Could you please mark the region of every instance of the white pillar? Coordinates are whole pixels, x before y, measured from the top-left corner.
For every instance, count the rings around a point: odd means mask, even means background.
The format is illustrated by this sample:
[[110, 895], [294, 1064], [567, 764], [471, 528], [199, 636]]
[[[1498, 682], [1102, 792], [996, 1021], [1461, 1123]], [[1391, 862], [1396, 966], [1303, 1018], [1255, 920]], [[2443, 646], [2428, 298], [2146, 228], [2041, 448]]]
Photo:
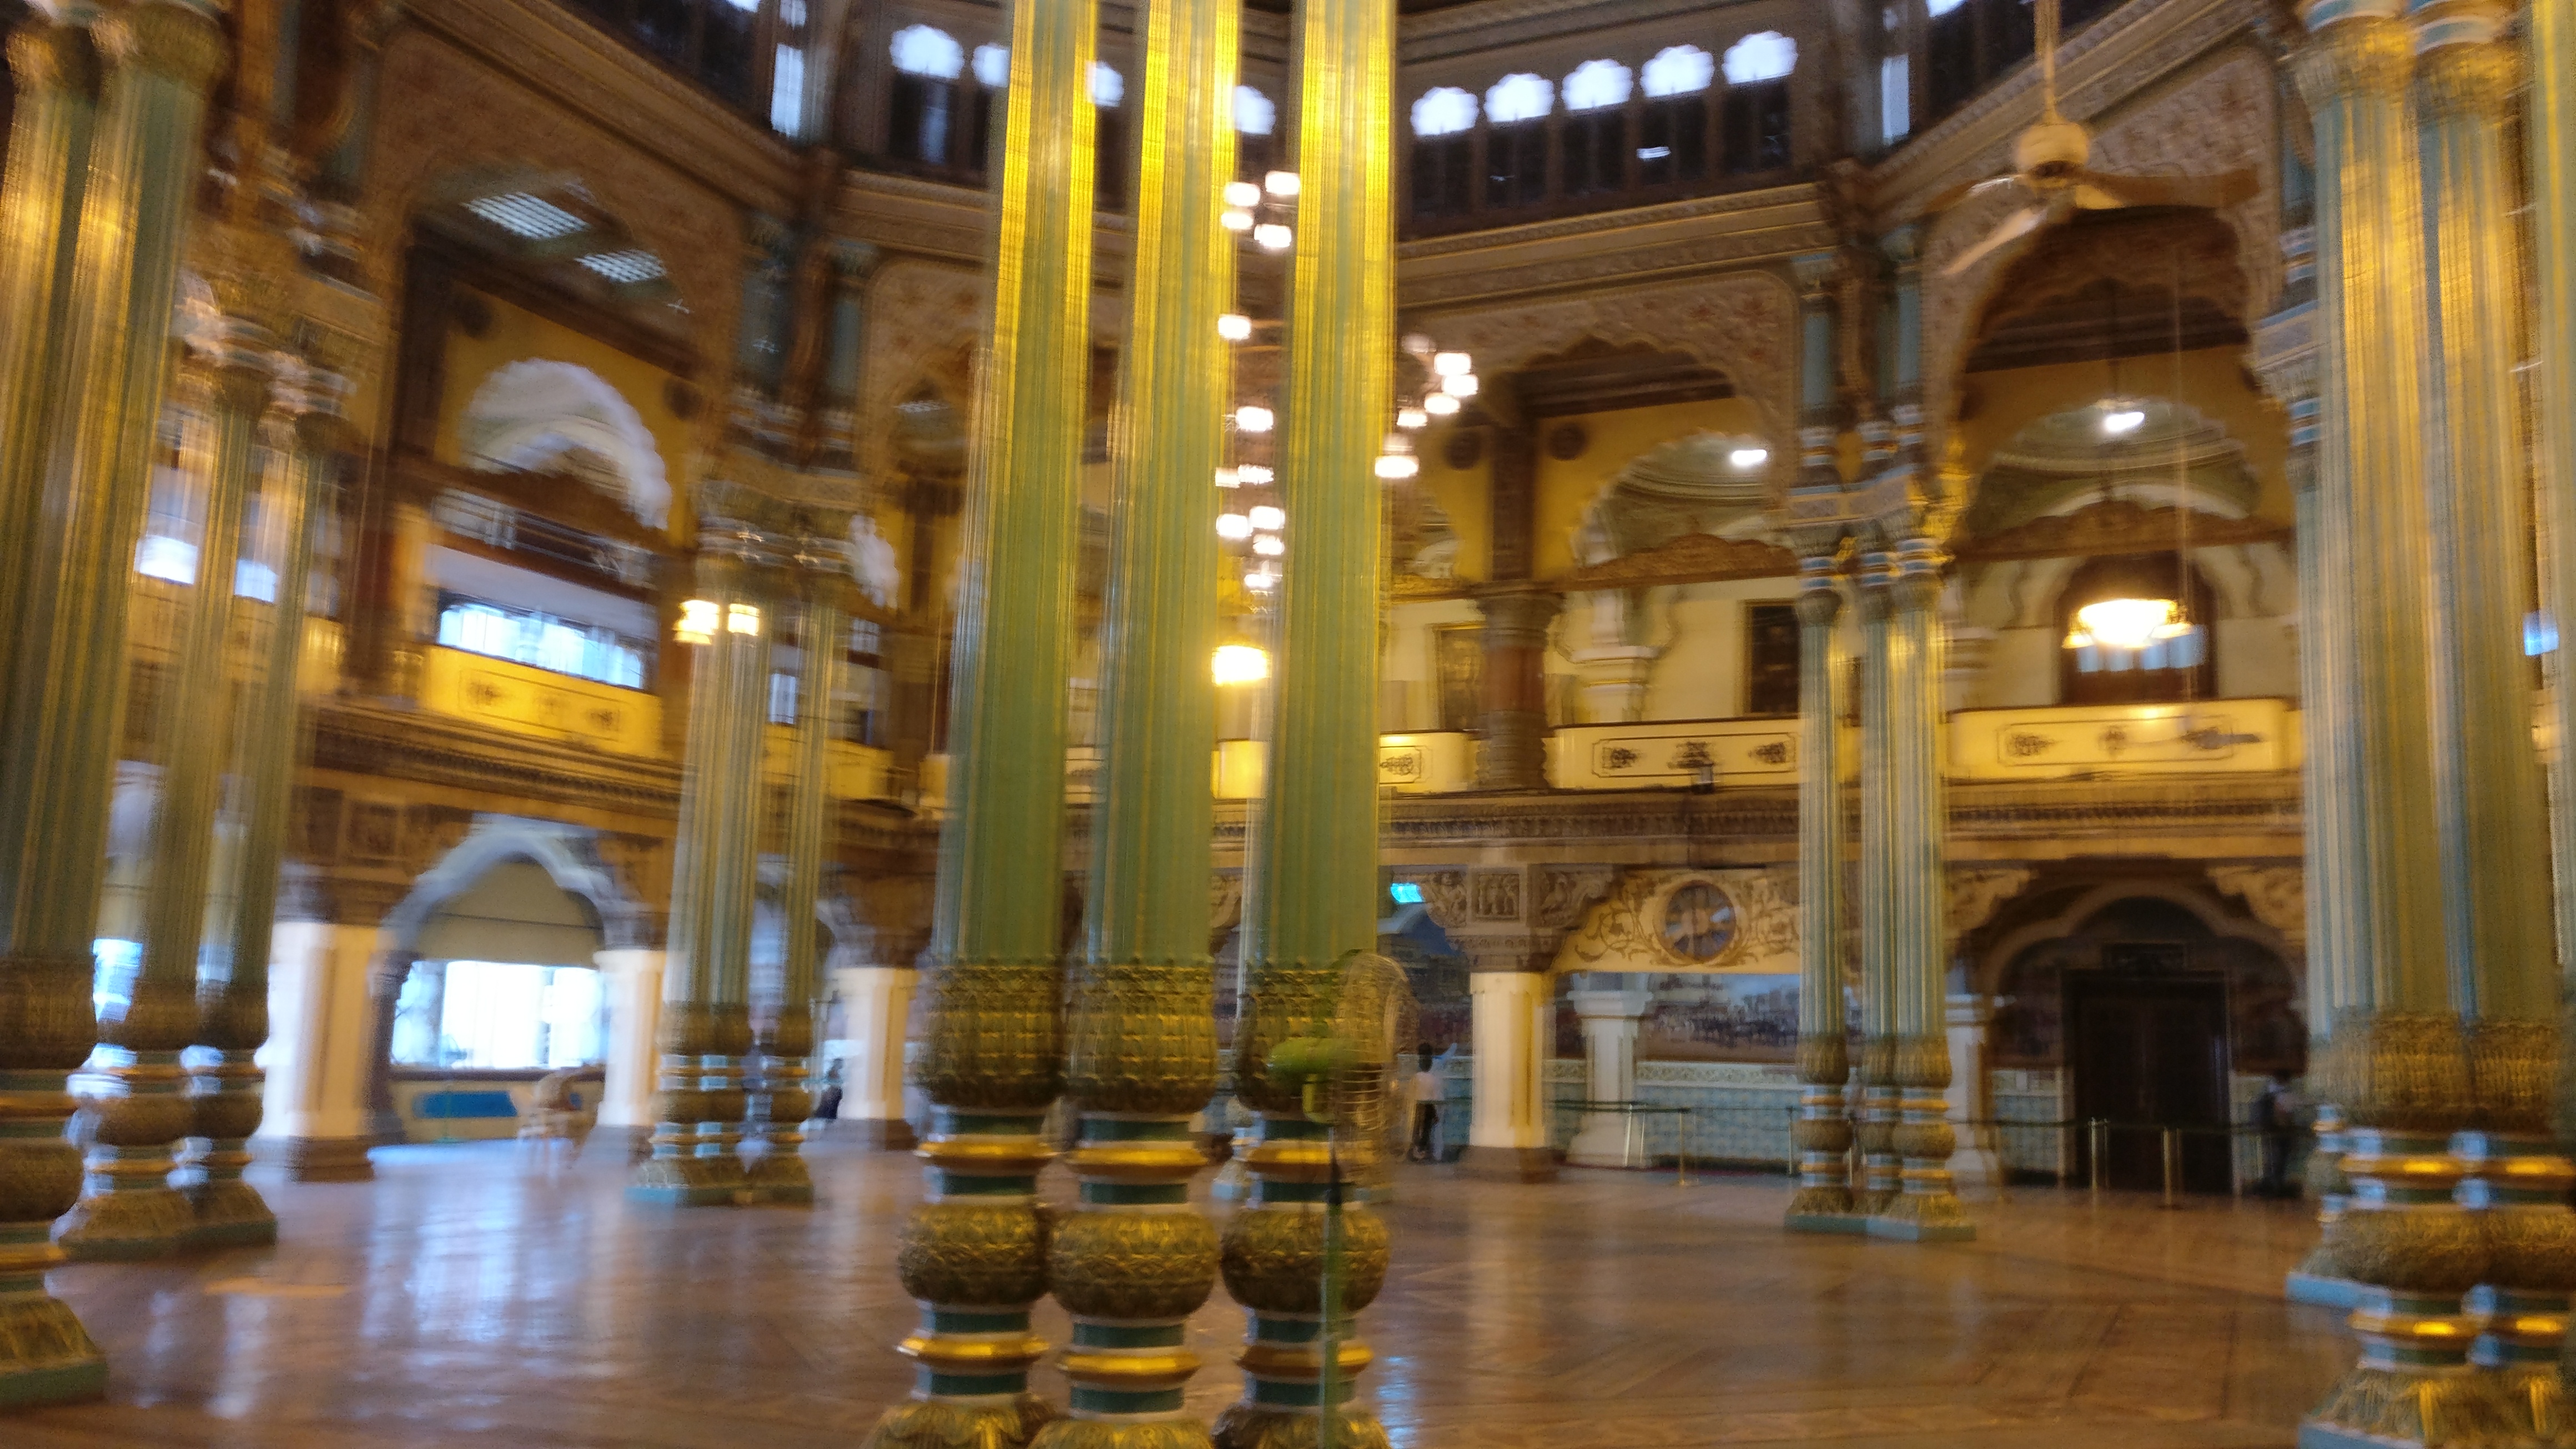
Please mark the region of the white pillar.
[[[1588, 1070], [1587, 1099], [1594, 1103], [1632, 1103], [1636, 1094], [1635, 1053], [1641, 1022], [1652, 1001], [1648, 992], [1638, 988], [1577, 990], [1570, 997], [1580, 1022], [1586, 1047]], [[1623, 1112], [1588, 1112], [1568, 1149], [1567, 1162], [1584, 1166], [1623, 1167], [1644, 1165], [1643, 1138], [1635, 1117]]]
[[1469, 1175], [1515, 1181], [1546, 1181], [1555, 1176], [1554, 1155], [1548, 1140], [1544, 1077], [1547, 1055], [1543, 1026], [1551, 998], [1552, 978], [1539, 971], [1472, 972], [1470, 980], [1473, 1049], [1472, 1110], [1469, 1144], [1460, 1164]]
[[1971, 1185], [1999, 1181], [2004, 1173], [1999, 1129], [1968, 1124], [1995, 1118], [1988, 1060], [1989, 1030], [1994, 1011], [1993, 998], [1970, 994], [1950, 994], [1946, 1001], [1945, 1026], [1952, 1072], [1950, 1085], [1945, 1089], [1949, 1120], [1955, 1125], [1959, 1150], [1950, 1163], [1955, 1185]]
[[914, 1135], [906, 1118], [904, 1061], [908, 1019], [918, 971], [908, 967], [868, 966], [835, 969], [832, 974], [843, 1006], [846, 1045], [839, 1122], [850, 1124], [873, 1146], [905, 1151], [914, 1145]]
[[372, 1136], [367, 1096], [376, 1017], [368, 980], [381, 933], [374, 927], [282, 920], [272, 932], [270, 979], [271, 1035], [257, 1057], [266, 1070], [262, 1124], [255, 1138], [261, 1159], [282, 1163], [291, 1177], [300, 1181], [354, 1181], [372, 1178], [367, 1152]]
[[602, 976], [607, 1009], [605, 1078], [593, 1138], [602, 1153], [627, 1161], [640, 1156], [655, 1124], [654, 1098], [658, 1065], [657, 1037], [667, 954], [662, 949], [614, 948], [594, 952], [594, 962]]

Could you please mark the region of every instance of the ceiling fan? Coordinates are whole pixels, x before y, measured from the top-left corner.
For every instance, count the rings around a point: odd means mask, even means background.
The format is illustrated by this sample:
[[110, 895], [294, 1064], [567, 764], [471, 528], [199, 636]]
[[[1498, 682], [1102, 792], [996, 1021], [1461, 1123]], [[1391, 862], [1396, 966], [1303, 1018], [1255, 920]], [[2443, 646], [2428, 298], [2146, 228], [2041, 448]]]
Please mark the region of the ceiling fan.
[[1937, 215], [1973, 195], [2004, 187], [2017, 187], [2032, 199], [1948, 262], [1942, 275], [1957, 276], [1999, 248], [2043, 226], [2061, 224], [2080, 210], [2110, 210], [2142, 206], [2181, 206], [2216, 208], [2234, 204], [2253, 195], [2257, 184], [2251, 172], [2240, 170], [2210, 179], [2126, 176], [2088, 170], [2090, 139], [2085, 127], [2059, 114], [2055, 84], [2059, 31], [2058, 0], [2036, 0], [2036, 50], [2041, 69], [2043, 116], [2015, 139], [2012, 173], [1950, 188], [1925, 207], [1923, 215]]

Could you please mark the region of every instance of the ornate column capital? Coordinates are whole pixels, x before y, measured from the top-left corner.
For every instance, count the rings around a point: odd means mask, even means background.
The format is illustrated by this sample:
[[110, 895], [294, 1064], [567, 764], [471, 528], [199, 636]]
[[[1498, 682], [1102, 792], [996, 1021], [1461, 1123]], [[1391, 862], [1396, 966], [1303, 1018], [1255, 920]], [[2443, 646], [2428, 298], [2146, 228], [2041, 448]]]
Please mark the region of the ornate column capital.
[[1802, 563], [1801, 591], [1794, 604], [1802, 626], [1830, 628], [1836, 621], [1843, 606], [1842, 596], [1833, 576], [1831, 559], [1810, 557]]
[[1545, 645], [1547, 630], [1563, 607], [1562, 595], [1551, 589], [1522, 585], [1500, 589], [1479, 596], [1475, 601], [1490, 640], [1506, 647], [1540, 647]]
[[2474, 35], [2467, 27], [2436, 29], [2420, 29], [2416, 77], [2417, 93], [2428, 118], [2502, 122], [2511, 112], [2522, 68], [2511, 47], [2490, 37]]
[[96, 83], [97, 58], [82, 29], [65, 24], [22, 24], [8, 36], [6, 60], [22, 94], [45, 90], [89, 89]]
[[1833, 290], [1843, 268], [1843, 257], [1839, 251], [1821, 251], [1800, 254], [1792, 258], [1790, 264], [1802, 305], [1811, 309], [1821, 309], [1832, 301]]
[[92, 30], [100, 55], [116, 68], [136, 68], [155, 72], [193, 91], [203, 92], [221, 75], [230, 52], [216, 19], [190, 4], [147, 3], [115, 11], [99, 22]]
[[2291, 57], [2292, 79], [2312, 111], [2321, 111], [2340, 101], [2367, 96], [2389, 99], [2401, 98], [2412, 68], [2414, 47], [2410, 28], [2392, 14], [2329, 0], [2313, 0], [2301, 10], [2312, 35]]

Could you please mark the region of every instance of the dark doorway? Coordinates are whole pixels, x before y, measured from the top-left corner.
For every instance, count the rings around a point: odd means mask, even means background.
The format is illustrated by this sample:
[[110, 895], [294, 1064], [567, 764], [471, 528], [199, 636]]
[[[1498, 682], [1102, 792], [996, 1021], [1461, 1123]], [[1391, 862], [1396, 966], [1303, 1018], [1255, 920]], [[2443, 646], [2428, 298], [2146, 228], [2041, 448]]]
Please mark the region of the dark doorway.
[[2073, 1075], [2079, 1168], [2090, 1175], [2093, 1135], [2086, 1124], [2101, 1118], [2111, 1123], [2104, 1161], [2106, 1187], [2159, 1191], [2163, 1181], [2162, 1126], [2219, 1130], [2185, 1131], [2180, 1138], [2180, 1185], [2185, 1191], [2226, 1194], [2230, 1189], [2227, 1005], [2225, 980], [2217, 974], [2189, 970], [2188, 947], [2177, 943], [2105, 944], [2100, 971], [2069, 971], [2064, 977], [2067, 1060]]

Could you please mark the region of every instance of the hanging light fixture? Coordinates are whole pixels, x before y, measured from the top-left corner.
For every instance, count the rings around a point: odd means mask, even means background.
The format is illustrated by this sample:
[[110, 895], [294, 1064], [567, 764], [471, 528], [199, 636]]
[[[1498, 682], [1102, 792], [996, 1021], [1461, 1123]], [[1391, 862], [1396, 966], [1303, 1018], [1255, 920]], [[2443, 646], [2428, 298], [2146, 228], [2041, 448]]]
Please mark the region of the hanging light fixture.
[[1424, 399], [1423, 408], [1426, 413], [1432, 416], [1449, 416], [1458, 413], [1461, 405], [1457, 397], [1445, 391], [1431, 393]]
[[1214, 683], [1220, 686], [1239, 686], [1257, 683], [1267, 679], [1270, 671], [1267, 653], [1256, 645], [1236, 639], [1219, 645], [1212, 655], [1212, 672]]
[[2075, 625], [2064, 642], [2068, 649], [2102, 647], [2133, 651], [2192, 632], [2189, 624], [2183, 620], [2181, 606], [2173, 599], [2122, 597], [2089, 603], [2076, 610]]
[[1220, 315], [1217, 321], [1217, 329], [1221, 338], [1228, 341], [1239, 342], [1248, 340], [1253, 334], [1253, 323], [1249, 317], [1242, 314], [1229, 313]]
[[2144, 410], [2134, 404], [2119, 400], [2107, 400], [2101, 404], [2101, 429], [2105, 435], [2114, 437], [2125, 436], [2138, 430], [2147, 418]]
[[1243, 432], [1256, 434], [1270, 432], [1275, 424], [1275, 416], [1269, 408], [1255, 404], [1247, 404], [1237, 409], [1235, 416], [1236, 427]]
[[720, 610], [716, 602], [704, 599], [689, 599], [682, 602], [674, 630], [675, 641], [683, 644], [704, 645], [711, 643], [719, 626]]

